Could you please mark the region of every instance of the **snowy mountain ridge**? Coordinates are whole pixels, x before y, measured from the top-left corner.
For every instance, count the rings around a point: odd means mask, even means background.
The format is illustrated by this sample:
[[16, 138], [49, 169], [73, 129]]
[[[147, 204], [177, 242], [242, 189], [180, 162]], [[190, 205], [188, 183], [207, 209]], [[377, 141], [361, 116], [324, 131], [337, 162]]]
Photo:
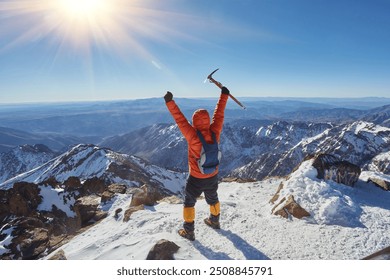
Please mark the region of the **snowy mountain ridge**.
[[[383, 161], [388, 162], [389, 158], [382, 157], [374, 159], [377, 155], [388, 152], [390, 148], [390, 128], [385, 127], [362, 121], [359, 121], [351, 123], [328, 127], [321, 132], [313, 136], [309, 135], [305, 135], [301, 140], [294, 142], [291, 146], [284, 150], [280, 145], [273, 151], [262, 155], [256, 159], [230, 173], [234, 176], [255, 178], [260, 179], [266, 176], [283, 176], [288, 174], [307, 156], [313, 154], [326, 153], [335, 155], [359, 166], [366, 170], [377, 170], [383, 172], [387, 170], [378, 166], [384, 166]], [[289, 142], [284, 139], [283, 142]]]
[[95, 177], [104, 180], [108, 183], [120, 183], [125, 184], [130, 187], [134, 186], [139, 187], [143, 184], [150, 184], [148, 185], [163, 187], [172, 192], [176, 193], [181, 190], [181, 182], [185, 175], [180, 173], [173, 172], [147, 163], [136, 157], [123, 154], [116, 153], [110, 150], [93, 145], [80, 144], [61, 155], [38, 167], [25, 173], [23, 173], [0, 184], [0, 189], [8, 189], [15, 183], [20, 181], [36, 183], [38, 184], [53, 178], [59, 182], [63, 182], [70, 177], [77, 177], [82, 181]]
[[56, 156], [57, 154], [44, 145], [37, 144], [32, 146], [30, 145], [24, 145], [14, 148], [8, 152], [0, 153], [0, 183], [1, 183], [15, 176], [30, 170], [47, 162]]
[[[326, 153], [334, 154], [362, 167], [366, 170], [378, 170], [385, 173], [386, 169], [378, 166], [386, 166], [386, 157], [374, 158], [380, 154], [388, 152], [390, 148], [390, 128], [363, 121], [342, 124], [293, 122], [280, 121], [268, 124], [258, 120], [252, 121], [225, 123], [221, 140], [222, 157], [220, 171], [221, 175], [254, 179], [260, 180], [269, 176], [284, 176], [289, 174], [306, 156], [311, 154]], [[118, 151], [136, 155], [154, 164], [170, 169], [182, 171], [187, 171], [187, 145], [176, 125], [170, 124], [159, 124], [126, 134], [108, 139], [100, 144]]]

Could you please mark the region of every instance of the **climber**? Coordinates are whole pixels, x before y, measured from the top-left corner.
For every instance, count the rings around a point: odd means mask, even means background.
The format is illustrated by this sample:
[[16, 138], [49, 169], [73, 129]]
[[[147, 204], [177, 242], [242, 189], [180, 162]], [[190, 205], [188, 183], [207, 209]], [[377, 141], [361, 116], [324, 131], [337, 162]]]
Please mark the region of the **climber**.
[[211, 122], [209, 114], [206, 109], [199, 109], [195, 111], [192, 117], [192, 126], [188, 121], [179, 108], [173, 99], [173, 94], [168, 91], [164, 97], [167, 107], [188, 143], [188, 155], [189, 175], [186, 182], [183, 212], [184, 223], [183, 228], [178, 231], [179, 235], [192, 241], [195, 240], [194, 226], [195, 214], [195, 206], [197, 198], [204, 192], [206, 201], [210, 208], [210, 215], [203, 221], [209, 226], [215, 229], [220, 229], [220, 204], [217, 193], [218, 187], [218, 168], [220, 156], [219, 145], [224, 119], [224, 112], [230, 92], [226, 87], [221, 87], [221, 94], [215, 109]]

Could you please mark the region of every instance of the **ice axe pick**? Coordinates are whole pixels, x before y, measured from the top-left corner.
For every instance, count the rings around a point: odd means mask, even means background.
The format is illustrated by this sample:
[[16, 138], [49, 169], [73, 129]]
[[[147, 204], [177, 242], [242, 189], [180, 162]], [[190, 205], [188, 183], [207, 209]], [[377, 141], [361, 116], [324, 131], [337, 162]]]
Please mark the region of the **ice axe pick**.
[[[216, 81], [212, 76], [215, 72], [219, 70], [219, 68], [215, 70], [209, 74], [206, 80], [207, 80], [212, 83], [213, 83], [218, 87], [221, 89], [223, 86], [220, 82]], [[230, 98], [232, 99], [240, 106], [244, 109], [246, 109], [246, 107], [231, 94], [229, 93]]]

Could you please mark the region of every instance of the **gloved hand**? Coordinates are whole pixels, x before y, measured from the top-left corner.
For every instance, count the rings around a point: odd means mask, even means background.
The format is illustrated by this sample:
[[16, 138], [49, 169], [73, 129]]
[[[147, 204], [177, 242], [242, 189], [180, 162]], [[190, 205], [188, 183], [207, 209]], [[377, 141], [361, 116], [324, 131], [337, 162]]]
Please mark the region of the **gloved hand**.
[[221, 93], [224, 94], [230, 95], [228, 94], [230, 94], [230, 92], [226, 87], [222, 87], [221, 89]]
[[164, 97], [166, 103], [172, 100], [173, 98], [173, 94], [170, 92], [168, 90]]

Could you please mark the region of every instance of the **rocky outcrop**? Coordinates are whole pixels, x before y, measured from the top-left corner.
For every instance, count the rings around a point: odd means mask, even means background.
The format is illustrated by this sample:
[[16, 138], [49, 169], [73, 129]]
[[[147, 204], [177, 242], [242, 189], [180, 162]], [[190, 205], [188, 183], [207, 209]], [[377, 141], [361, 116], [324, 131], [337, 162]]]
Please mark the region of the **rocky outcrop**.
[[274, 215], [278, 215], [283, 217], [288, 219], [290, 215], [298, 219], [301, 219], [305, 217], [309, 217], [310, 213], [308, 212], [301, 206], [296, 202], [293, 195], [290, 195], [286, 198], [282, 198], [278, 204], [273, 207], [272, 212]]
[[141, 188], [137, 189], [135, 189], [135, 193], [133, 195], [132, 200], [130, 206], [137, 206], [141, 205], [152, 206], [156, 204], [158, 200], [160, 200], [166, 196], [167, 195], [160, 190], [160, 189], [153, 187], [145, 185], [144, 184]]
[[35, 259], [39, 256], [44, 253], [49, 244], [49, 237], [50, 233], [48, 229], [45, 228], [45, 224], [39, 219], [35, 217], [29, 217], [25, 218], [18, 218], [14, 219], [8, 223], [2, 228], [2, 232], [12, 232], [11, 236], [7, 236], [12, 239], [7, 247], [7, 248], [12, 254], [3, 255], [2, 259]]
[[91, 195], [89, 196], [85, 196], [78, 199], [75, 204], [73, 208], [78, 218], [79, 217], [80, 218], [82, 227], [90, 224], [102, 219], [106, 217], [107, 215], [106, 213], [98, 209], [98, 207], [100, 204], [100, 197], [96, 195]]
[[[67, 240], [85, 227], [90, 225], [106, 217], [108, 213], [101, 210], [101, 195], [107, 194], [105, 201], [111, 200], [117, 193], [124, 193], [128, 190], [126, 186], [117, 184], [106, 186], [102, 180], [96, 179], [91, 179], [81, 183], [78, 177], [69, 177], [65, 182], [61, 183], [57, 182], [54, 178], [38, 184], [23, 182], [15, 183], [12, 188], [5, 190], [0, 190], [0, 241], [8, 241], [3, 243], [5, 251], [0, 257], [2, 259], [36, 259], [41, 257], [57, 248]], [[61, 196], [60, 204], [68, 205], [69, 211], [66, 213], [54, 204], [50, 207], [41, 207], [43, 200], [43, 196], [47, 191]], [[147, 195], [153, 193], [147, 191]]]
[[296, 202], [293, 195], [289, 195], [288, 197], [283, 197], [279, 200], [284, 185], [285, 184], [281, 183], [280, 184], [277, 191], [273, 197], [271, 198], [270, 203], [273, 204], [277, 203], [271, 210], [272, 214], [281, 216], [285, 218], [289, 218], [289, 216], [292, 216], [296, 218], [301, 219], [305, 217], [309, 217], [310, 213], [305, 210], [305, 209]]
[[123, 222], [128, 222], [130, 219], [131, 215], [135, 212], [142, 210], [146, 209], [145, 208], [143, 204], [136, 206], [131, 206], [125, 211], [124, 215]]
[[52, 257], [49, 258], [49, 260], [67, 260], [65, 253], [63, 250], [59, 250], [59, 251], [55, 253]]
[[383, 249], [368, 256], [363, 258], [363, 260], [390, 260], [390, 246], [388, 247]]
[[36, 210], [37, 206], [41, 203], [42, 199], [39, 195], [40, 191], [37, 185], [32, 183], [19, 182], [14, 184], [13, 188], [11, 189], [7, 195], [8, 197], [8, 204], [9, 214], [17, 216], [28, 216], [32, 212]]
[[349, 186], [353, 186], [359, 178], [361, 171], [360, 167], [347, 161], [341, 160], [337, 157], [332, 155], [326, 154], [320, 154], [315, 157], [312, 166], [316, 168], [318, 173], [317, 178], [322, 179], [328, 180], [332, 180], [338, 183], [344, 184]]
[[174, 242], [163, 239], [159, 241], [158, 241], [149, 252], [147, 256], [146, 260], [174, 260], [174, 254], [178, 251], [180, 247], [176, 244]]
[[144, 184], [141, 188], [135, 189], [132, 190], [133, 194], [131, 202], [128, 209], [125, 212], [123, 221], [126, 222], [130, 220], [130, 216], [135, 212], [137, 211], [144, 210], [145, 205], [146, 206], [151, 206], [156, 205], [157, 201], [161, 200], [166, 197], [166, 194], [157, 188], [145, 185]]
[[106, 203], [111, 200], [117, 193], [122, 194], [126, 193], [127, 188], [128, 187], [122, 184], [113, 184], [109, 186], [108, 186], [107, 190], [104, 191], [101, 196], [101, 203], [105, 204]]
[[390, 182], [384, 179], [376, 177], [370, 177], [368, 180], [368, 182], [371, 182], [376, 186], [386, 191], [389, 191], [390, 189]]

